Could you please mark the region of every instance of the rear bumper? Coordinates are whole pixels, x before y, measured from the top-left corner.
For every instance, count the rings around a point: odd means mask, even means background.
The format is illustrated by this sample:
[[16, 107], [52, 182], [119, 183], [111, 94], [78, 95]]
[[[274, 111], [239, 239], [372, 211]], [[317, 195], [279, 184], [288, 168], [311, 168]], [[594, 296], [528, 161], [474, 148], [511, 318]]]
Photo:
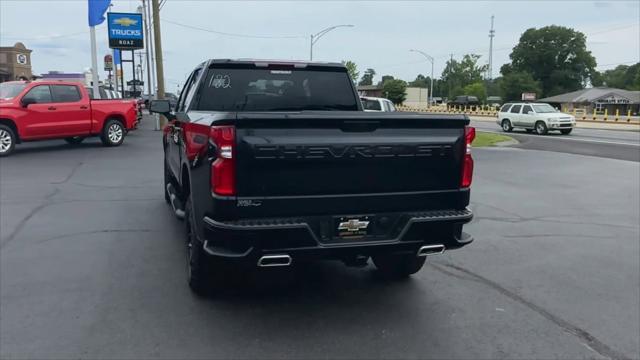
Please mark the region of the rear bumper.
[[358, 239], [347, 239], [337, 238], [333, 234], [334, 216], [320, 216], [304, 218], [286, 218], [231, 221], [218, 221], [207, 217], [203, 218], [204, 249], [209, 255], [228, 260], [255, 263], [264, 255], [286, 254], [295, 260], [330, 259], [343, 259], [355, 256], [368, 256], [384, 253], [416, 253], [421, 246], [441, 244], [448, 250], [456, 249], [469, 244], [474, 240], [470, 235], [462, 232], [462, 226], [472, 220], [473, 214], [469, 209], [459, 210], [431, 211], [424, 212], [383, 214], [376, 215], [379, 220], [387, 218], [393, 223], [383, 235], [365, 237]]

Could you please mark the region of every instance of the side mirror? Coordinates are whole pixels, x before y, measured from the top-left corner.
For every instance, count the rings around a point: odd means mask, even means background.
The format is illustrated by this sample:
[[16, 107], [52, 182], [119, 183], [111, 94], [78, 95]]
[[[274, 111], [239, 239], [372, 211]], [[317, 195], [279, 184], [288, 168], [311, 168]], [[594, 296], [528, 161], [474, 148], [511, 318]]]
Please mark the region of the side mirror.
[[171, 106], [169, 100], [151, 100], [149, 106], [149, 111], [153, 113], [157, 113], [165, 115], [171, 113]]
[[528, 111], [528, 113], [526, 114], [530, 115], [534, 115], [535, 114], [534, 111]]
[[26, 108], [30, 105], [32, 104], [36, 104], [37, 102], [35, 98], [31, 98], [25, 97], [21, 100], [21, 103], [22, 107]]

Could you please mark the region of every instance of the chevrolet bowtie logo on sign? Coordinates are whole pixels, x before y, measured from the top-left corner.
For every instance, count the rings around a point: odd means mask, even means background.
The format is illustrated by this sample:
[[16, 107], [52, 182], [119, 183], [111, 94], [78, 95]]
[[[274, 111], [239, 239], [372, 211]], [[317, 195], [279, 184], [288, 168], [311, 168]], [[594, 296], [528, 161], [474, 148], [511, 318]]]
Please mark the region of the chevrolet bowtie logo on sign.
[[139, 22], [136, 20], [132, 19], [128, 17], [122, 17], [117, 19], [116, 19], [112, 22], [115, 24], [122, 25], [120, 26], [128, 27], [132, 25], [135, 25]]
[[350, 219], [350, 220], [342, 222], [339, 223], [338, 230], [345, 230], [351, 232], [356, 232], [362, 230], [366, 230], [369, 224], [369, 221], [362, 221], [358, 219]]
[[107, 13], [108, 21], [109, 47], [114, 49], [129, 50], [139, 49], [143, 48], [143, 41], [142, 14], [132, 13]]

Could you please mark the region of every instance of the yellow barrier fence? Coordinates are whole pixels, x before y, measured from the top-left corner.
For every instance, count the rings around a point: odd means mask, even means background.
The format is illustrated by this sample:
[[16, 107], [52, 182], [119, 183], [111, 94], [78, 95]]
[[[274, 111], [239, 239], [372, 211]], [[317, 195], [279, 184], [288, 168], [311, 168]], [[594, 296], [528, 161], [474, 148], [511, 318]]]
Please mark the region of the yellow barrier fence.
[[[474, 107], [464, 106], [455, 106], [435, 105], [429, 108], [425, 106], [420, 107], [401, 105], [396, 105], [397, 111], [431, 113], [456, 114], [461, 114], [494, 117], [498, 115], [498, 108], [492, 107], [487, 105], [483, 105]], [[632, 116], [631, 110], [627, 111], [626, 115], [621, 115], [619, 110], [616, 110], [615, 117], [610, 116], [607, 109], [599, 114], [595, 111], [589, 115], [585, 109], [577, 108], [573, 108], [572, 110], [564, 109], [565, 113], [573, 115], [577, 120], [588, 121], [607, 121], [612, 119], [617, 122], [626, 120], [627, 123], [640, 123], [640, 117], [636, 116]]]

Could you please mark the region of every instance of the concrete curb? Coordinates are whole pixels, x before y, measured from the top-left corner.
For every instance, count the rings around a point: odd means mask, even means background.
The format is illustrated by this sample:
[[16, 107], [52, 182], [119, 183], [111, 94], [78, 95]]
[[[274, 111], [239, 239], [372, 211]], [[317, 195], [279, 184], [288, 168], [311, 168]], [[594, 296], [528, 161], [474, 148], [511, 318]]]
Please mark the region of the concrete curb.
[[[608, 125], [629, 125], [634, 126], [632, 125], [640, 126], [640, 122], [634, 120], [632, 121], [626, 121], [626, 118], [621, 118], [617, 121], [611, 117], [609, 120], [585, 120], [576, 118], [576, 123], [580, 124], [581, 123], [588, 123]], [[495, 121], [496, 117], [487, 115], [467, 114], [469, 117], [482, 118], [488, 121]]]
[[[617, 122], [609, 121], [593, 121], [589, 120], [585, 121], [579, 120], [576, 123], [576, 128], [589, 129], [611, 130], [634, 131], [640, 131], [640, 124], [636, 123]], [[495, 123], [495, 118], [478, 116], [474, 115], [469, 117], [472, 121], [489, 122]]]
[[510, 146], [517, 145], [520, 143], [518, 140], [512, 138], [511, 140], [499, 142], [489, 146], [490, 147], [506, 147]]

